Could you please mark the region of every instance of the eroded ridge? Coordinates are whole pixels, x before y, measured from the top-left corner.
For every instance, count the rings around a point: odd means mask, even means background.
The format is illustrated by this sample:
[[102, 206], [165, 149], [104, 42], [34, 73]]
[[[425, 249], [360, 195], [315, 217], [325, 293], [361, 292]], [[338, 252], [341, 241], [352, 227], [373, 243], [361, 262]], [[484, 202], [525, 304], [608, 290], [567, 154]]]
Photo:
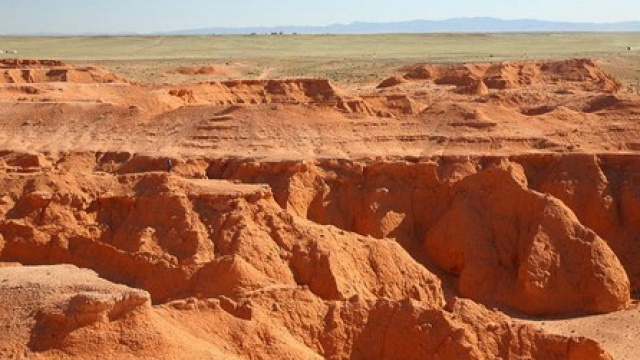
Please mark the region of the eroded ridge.
[[[589, 59], [554, 61], [445, 66], [428, 65], [402, 69], [405, 73], [381, 88], [363, 87], [356, 91], [343, 89], [325, 79], [241, 80], [178, 85], [136, 84], [124, 81], [102, 84], [117, 75], [106, 73], [95, 78], [77, 77], [37, 79], [32, 84], [13, 83], [0, 85], [0, 103], [4, 104], [0, 123], [5, 130], [0, 136], [0, 148], [36, 151], [121, 151], [230, 157], [242, 155], [282, 158], [345, 158], [487, 153], [504, 155], [534, 152], [635, 152], [639, 150], [637, 120], [640, 113], [638, 98]], [[82, 71], [67, 65], [53, 63], [69, 71]]]
[[133, 84], [104, 69], [73, 67], [60, 62], [11, 60], [0, 63], [5, 80], [0, 89], [1, 118], [0, 151], [0, 296], [13, 305], [0, 309], [0, 358], [87, 358], [99, 353], [110, 358], [209, 358], [448, 359], [528, 358], [537, 359], [612, 359], [603, 345], [581, 336], [548, 334], [515, 318], [575, 317], [624, 311], [633, 305], [640, 285], [640, 265], [636, 237], [640, 199], [635, 180], [640, 164], [635, 123], [640, 110], [638, 99], [590, 60], [411, 67], [377, 87], [346, 91], [322, 79], [245, 80], [179, 85]]
[[[277, 351], [290, 352], [302, 345], [306, 353], [329, 358], [359, 357], [404, 358], [482, 358], [516, 346], [524, 356], [570, 358], [574, 352], [597, 358], [607, 358], [600, 346], [587, 340], [546, 335], [477, 303], [540, 315], [613, 312], [628, 307], [630, 299], [629, 279], [635, 266], [626, 259], [621, 262], [606, 237], [583, 223], [556, 189], [554, 195], [541, 191], [557, 181], [549, 175], [568, 176], [566, 172], [545, 170], [580, 163], [588, 174], [607, 174], [611, 179], [634, 168], [637, 157], [587, 156], [453, 157], [379, 161], [294, 161], [274, 162], [237, 159], [173, 158], [171, 173], [166, 167], [166, 158], [123, 153], [85, 153], [38, 155], [8, 153], [3, 156], [10, 171], [3, 181], [2, 260], [30, 265], [69, 263], [92, 269], [106, 279], [149, 291], [156, 306], [130, 316], [170, 316], [176, 312], [218, 319], [224, 312], [237, 321], [247, 321], [268, 331], [286, 331], [289, 340]], [[614, 188], [621, 186], [605, 176], [562, 179], [571, 195], [597, 181]], [[469, 340], [444, 341], [453, 329], [482, 343], [491, 341], [496, 347], [484, 347]], [[170, 322], [181, 331], [201, 333], [197, 325], [185, 325], [174, 319]], [[420, 351], [399, 354], [396, 349], [416, 343], [425, 344]], [[517, 331], [531, 347], [513, 343], [511, 331]], [[378, 349], [364, 344], [379, 337], [389, 343]], [[389, 337], [395, 327], [409, 331], [413, 336]], [[67, 346], [62, 340], [50, 349]], [[244, 356], [239, 348], [229, 354]], [[183, 346], [172, 342], [167, 347]]]

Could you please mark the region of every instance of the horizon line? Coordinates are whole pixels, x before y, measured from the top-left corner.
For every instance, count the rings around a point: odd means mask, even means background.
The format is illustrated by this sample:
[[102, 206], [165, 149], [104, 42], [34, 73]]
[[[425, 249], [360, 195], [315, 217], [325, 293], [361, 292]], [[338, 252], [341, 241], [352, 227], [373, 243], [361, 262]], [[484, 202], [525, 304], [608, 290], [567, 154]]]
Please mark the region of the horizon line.
[[[201, 35], [217, 35], [221, 36], [236, 35], [251, 35], [247, 33], [196, 34], [199, 31], [222, 30], [226, 31], [257, 30], [272, 31], [284, 28], [294, 28], [312, 30], [330, 29], [334, 27], [347, 27], [357, 25], [398, 25], [424, 22], [429, 23], [441, 23], [453, 21], [478, 20], [489, 20], [499, 22], [534, 22], [561, 25], [610, 26], [636, 24], [640, 26], [640, 20], [629, 20], [604, 22], [557, 20], [548, 20], [532, 18], [520, 18], [510, 19], [487, 16], [471, 16], [469, 17], [454, 17], [437, 20], [431, 19], [417, 19], [401, 21], [375, 21], [357, 20], [346, 23], [331, 23], [323, 25], [296, 25], [292, 24], [286, 25], [226, 26], [219, 26], [188, 28], [173, 30], [160, 30], [144, 32], [130, 31], [114, 32], [108, 31], [86, 32], [63, 32], [59, 33], [53, 32], [11, 33], [4, 34], [0, 33], [0, 37], [84, 37], [139, 36], [178, 36]], [[353, 33], [329, 33], [329, 35], [355, 35], [412, 34], [464, 34], [493, 33], [497, 34], [504, 33], [572, 33], [621, 33], [640, 32], [640, 29], [635, 30], [523, 30], [441, 30], [406, 32], [397, 32]], [[319, 33], [305, 33], [301, 35], [322, 35], [327, 33], [317, 32]], [[262, 35], [267, 33], [259, 33]]]

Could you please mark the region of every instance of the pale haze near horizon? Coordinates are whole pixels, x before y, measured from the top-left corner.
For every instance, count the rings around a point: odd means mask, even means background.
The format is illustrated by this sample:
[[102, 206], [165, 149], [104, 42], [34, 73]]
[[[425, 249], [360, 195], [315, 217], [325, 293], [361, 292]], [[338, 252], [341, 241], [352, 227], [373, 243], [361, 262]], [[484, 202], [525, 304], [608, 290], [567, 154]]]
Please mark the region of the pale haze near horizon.
[[594, 1], [558, 0], [517, 1], [497, 0], [480, 1], [458, 0], [439, 1], [421, 0], [372, 0], [366, 1], [334, 0], [314, 1], [292, 0], [237, 0], [233, 1], [177, 0], [0, 0], [0, 11], [3, 15], [0, 27], [0, 34], [77, 33], [118, 33], [123, 32], [146, 33], [215, 27], [245, 27], [291, 25], [308, 25], [315, 26], [358, 21], [381, 22], [420, 20], [440, 20], [457, 17], [474, 17], [487, 16], [505, 19], [530, 19], [575, 22], [595, 22], [602, 23], [640, 20], [640, 0]]

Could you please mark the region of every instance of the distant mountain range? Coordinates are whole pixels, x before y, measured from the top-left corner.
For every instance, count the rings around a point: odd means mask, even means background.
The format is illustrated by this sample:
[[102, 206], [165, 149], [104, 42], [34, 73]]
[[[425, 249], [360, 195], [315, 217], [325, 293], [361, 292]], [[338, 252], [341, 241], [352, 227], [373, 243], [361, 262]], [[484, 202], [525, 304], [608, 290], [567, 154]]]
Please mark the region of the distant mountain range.
[[640, 32], [640, 21], [609, 23], [587, 23], [547, 21], [526, 19], [518, 20], [506, 20], [488, 17], [475, 17], [473, 18], [457, 18], [437, 21], [429, 20], [421, 20], [401, 22], [378, 23], [366, 22], [356, 22], [349, 24], [336, 24], [325, 26], [286, 26], [233, 28], [229, 27], [215, 27], [162, 33], [167, 35], [250, 34], [292, 33], [305, 34], [370, 34], [393, 33], [434, 33], [515, 32]]

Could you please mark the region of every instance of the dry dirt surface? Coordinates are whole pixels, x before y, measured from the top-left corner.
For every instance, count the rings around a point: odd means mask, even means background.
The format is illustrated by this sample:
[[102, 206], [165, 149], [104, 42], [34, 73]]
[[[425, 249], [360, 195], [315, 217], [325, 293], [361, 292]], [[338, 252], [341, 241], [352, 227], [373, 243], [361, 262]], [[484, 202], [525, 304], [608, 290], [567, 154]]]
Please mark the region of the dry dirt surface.
[[[587, 58], [559, 61], [453, 65], [418, 65], [401, 69], [402, 74], [357, 91], [340, 89], [323, 79], [238, 80], [180, 85], [136, 84], [98, 67], [77, 68], [57, 61], [9, 60], [0, 62], [0, 306], [0, 359], [164, 358], [168, 359], [638, 359], [636, 296], [640, 290], [640, 141], [640, 99]], [[176, 68], [177, 73], [209, 75], [220, 68]]]

